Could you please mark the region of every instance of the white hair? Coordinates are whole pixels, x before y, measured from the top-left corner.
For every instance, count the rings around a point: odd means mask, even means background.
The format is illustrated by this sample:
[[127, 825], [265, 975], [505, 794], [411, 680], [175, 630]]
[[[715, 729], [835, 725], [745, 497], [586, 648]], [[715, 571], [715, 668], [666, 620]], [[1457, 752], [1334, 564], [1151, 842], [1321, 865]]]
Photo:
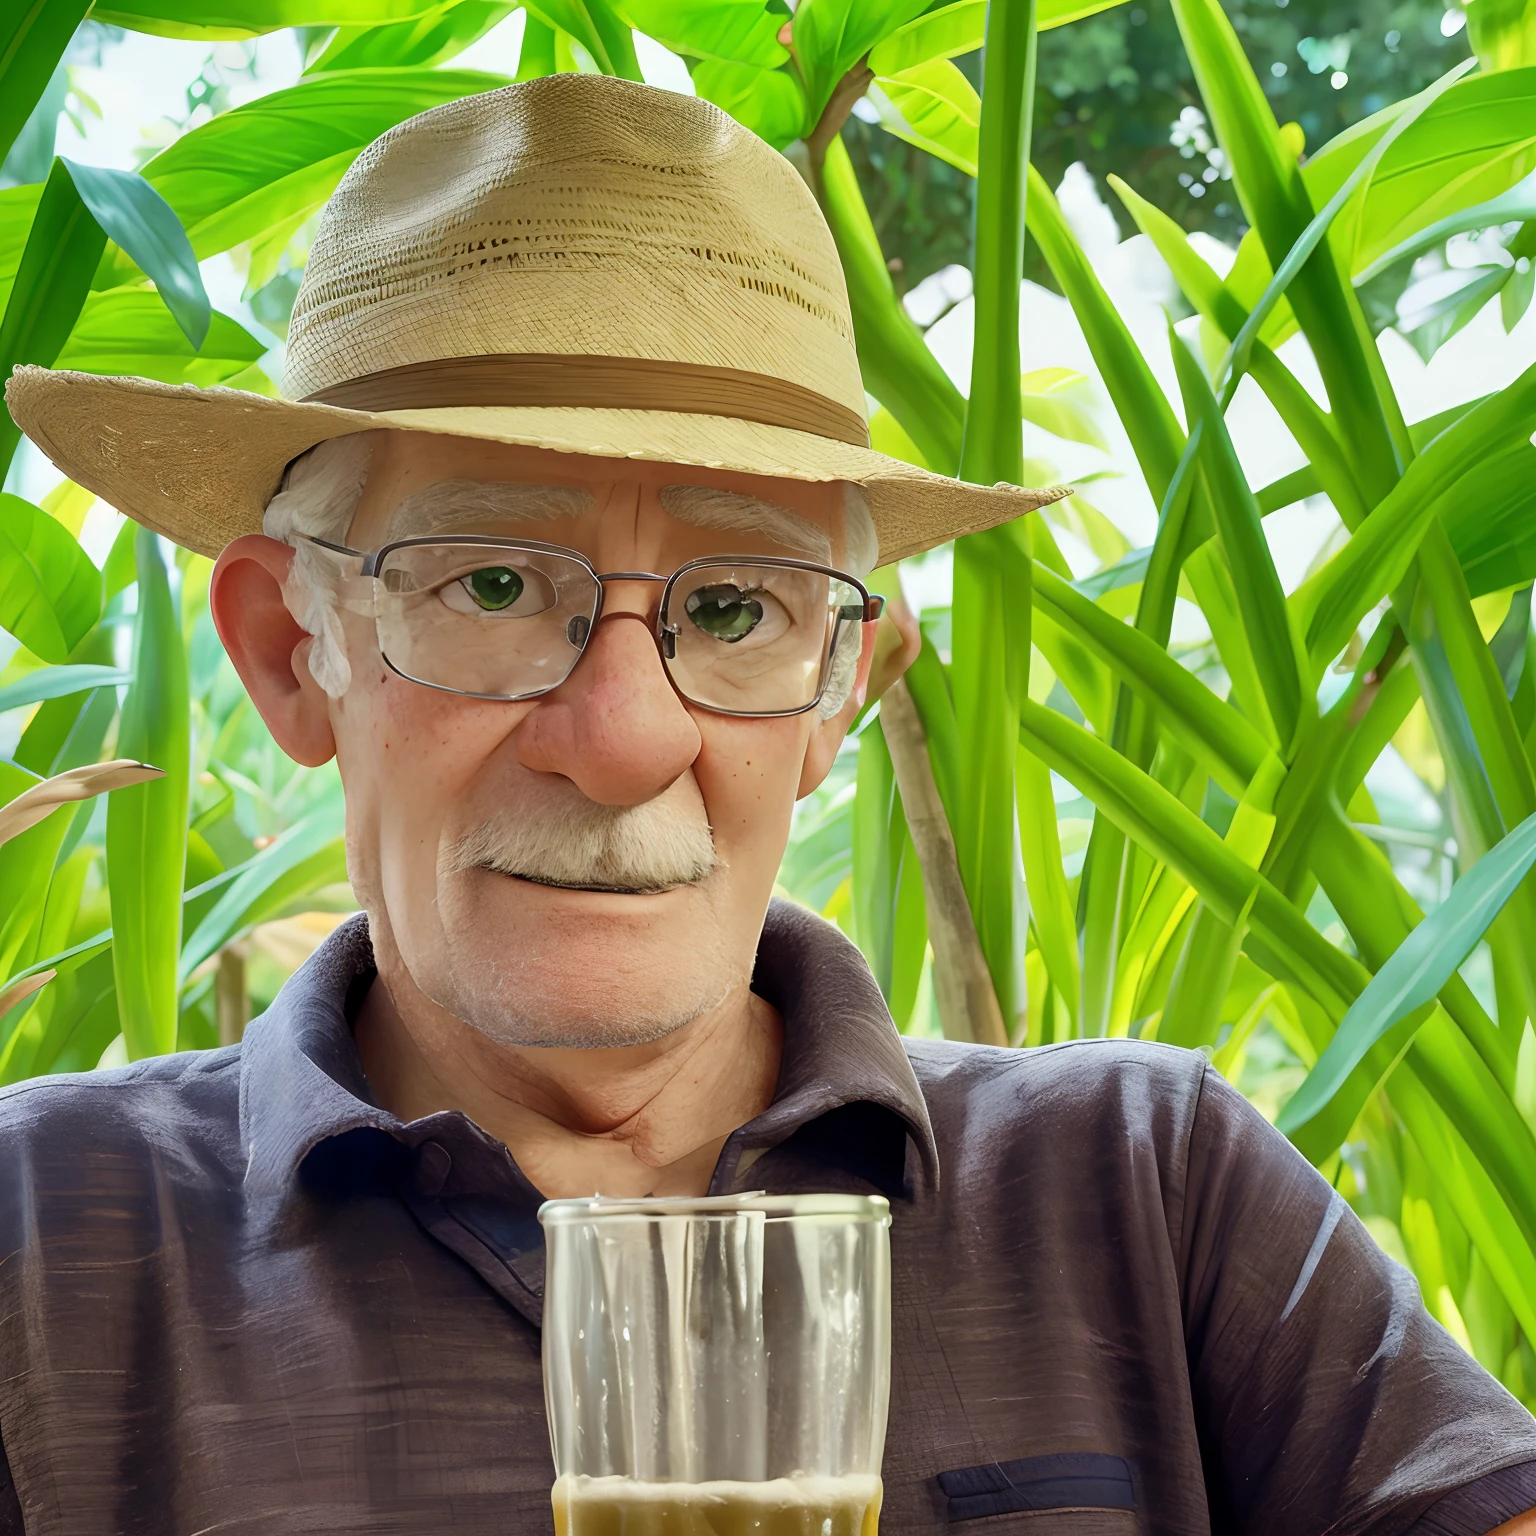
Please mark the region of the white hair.
[[[369, 470], [375, 433], [359, 432], [324, 441], [291, 462], [264, 515], [264, 532], [296, 548], [283, 596], [296, 622], [315, 639], [308, 658], [312, 675], [331, 697], [341, 697], [350, 683], [351, 671], [337, 609], [339, 571], [334, 560], [302, 536], [344, 544]], [[579, 516], [593, 505], [591, 494], [579, 488], [448, 479], [425, 487], [404, 500], [391, 516], [391, 537], [417, 537], [498, 513], [530, 521]], [[668, 514], [696, 526], [763, 534], [821, 564], [834, 564], [832, 539], [825, 529], [789, 509], [746, 495], [703, 486], [675, 485], [662, 488], [659, 500]], [[843, 482], [843, 567], [862, 578], [878, 563], [878, 538], [861, 488]], [[853, 687], [862, 648], [862, 625], [852, 624], [842, 629], [826, 689], [817, 707], [822, 719], [840, 711]]]

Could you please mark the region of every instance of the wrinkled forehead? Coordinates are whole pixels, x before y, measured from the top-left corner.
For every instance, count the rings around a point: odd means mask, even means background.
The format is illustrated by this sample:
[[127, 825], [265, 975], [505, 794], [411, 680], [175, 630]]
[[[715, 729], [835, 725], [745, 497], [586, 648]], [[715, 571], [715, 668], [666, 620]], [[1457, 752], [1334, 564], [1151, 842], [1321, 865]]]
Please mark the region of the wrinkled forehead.
[[654, 533], [665, 524], [685, 534], [704, 529], [713, 537], [691, 543], [750, 550], [763, 549], [830, 565], [843, 556], [844, 488], [838, 483], [812, 483], [730, 474], [678, 464], [608, 459], [500, 444], [391, 433], [373, 457], [349, 536], [356, 547], [373, 547], [395, 540], [454, 533], [499, 533], [558, 542], [579, 538], [583, 544], [614, 532]]

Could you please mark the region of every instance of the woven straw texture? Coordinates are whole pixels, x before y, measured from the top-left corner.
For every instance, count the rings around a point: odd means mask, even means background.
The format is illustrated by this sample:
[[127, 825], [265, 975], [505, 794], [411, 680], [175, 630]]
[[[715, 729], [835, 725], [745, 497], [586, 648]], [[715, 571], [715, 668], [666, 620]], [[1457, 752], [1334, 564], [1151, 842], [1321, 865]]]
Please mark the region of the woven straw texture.
[[401, 124], [360, 154], [326, 207], [290, 325], [283, 401], [240, 392], [25, 368], [14, 373], [5, 395], [14, 418], [63, 472], [139, 521], [204, 554], [260, 527], [263, 510], [291, 459], [323, 439], [377, 426], [443, 432], [575, 452], [666, 461], [806, 480], [848, 479], [864, 486], [885, 561], [1015, 516], [1062, 493], [967, 486], [818, 433], [725, 416], [601, 406], [469, 405], [362, 411], [304, 402], [304, 397], [402, 365], [505, 354], [586, 355], [740, 370], [810, 391], [863, 418], [864, 402], [845, 290], [834, 245], [812, 197], [790, 163], [709, 103], [603, 76], [560, 75], [449, 103]]

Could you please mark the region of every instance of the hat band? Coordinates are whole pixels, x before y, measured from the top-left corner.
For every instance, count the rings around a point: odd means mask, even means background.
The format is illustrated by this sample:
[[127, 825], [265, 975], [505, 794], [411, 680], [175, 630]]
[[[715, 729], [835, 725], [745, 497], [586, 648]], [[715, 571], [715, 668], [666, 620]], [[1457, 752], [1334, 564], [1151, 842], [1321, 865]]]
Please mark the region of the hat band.
[[469, 407], [565, 407], [662, 411], [726, 417], [800, 431], [862, 447], [869, 447], [868, 425], [856, 411], [815, 391], [782, 379], [741, 370], [667, 360], [570, 354], [497, 354], [448, 358], [408, 364], [348, 380], [304, 396], [304, 402], [371, 411]]

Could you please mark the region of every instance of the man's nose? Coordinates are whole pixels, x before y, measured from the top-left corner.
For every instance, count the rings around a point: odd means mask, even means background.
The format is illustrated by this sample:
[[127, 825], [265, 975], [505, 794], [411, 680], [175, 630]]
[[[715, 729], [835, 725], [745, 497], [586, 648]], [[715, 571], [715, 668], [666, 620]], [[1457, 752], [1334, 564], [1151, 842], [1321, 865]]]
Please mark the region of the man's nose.
[[531, 769], [565, 775], [593, 802], [616, 805], [638, 805], [660, 794], [695, 762], [702, 745], [699, 730], [666, 676], [648, 620], [641, 613], [605, 612], [573, 674], [557, 689], [538, 701], [515, 730], [513, 738], [520, 763]]

